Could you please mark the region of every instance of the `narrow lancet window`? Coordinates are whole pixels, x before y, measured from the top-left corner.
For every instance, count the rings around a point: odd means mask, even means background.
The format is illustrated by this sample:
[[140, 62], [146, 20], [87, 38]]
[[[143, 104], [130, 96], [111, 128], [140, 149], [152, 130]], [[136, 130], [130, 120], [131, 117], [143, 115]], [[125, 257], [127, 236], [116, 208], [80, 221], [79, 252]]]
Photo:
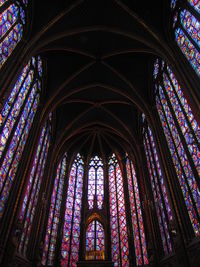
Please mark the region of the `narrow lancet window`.
[[54, 182], [53, 193], [52, 191], [51, 201], [48, 220], [45, 239], [43, 254], [42, 263], [45, 265], [52, 266], [54, 262], [56, 245], [56, 242], [58, 234], [58, 228], [60, 221], [61, 203], [62, 203], [64, 187], [64, 183], [66, 178], [67, 164], [67, 155], [65, 154], [59, 164], [57, 168], [56, 175]]
[[95, 204], [97, 205], [98, 209], [102, 209], [103, 204], [104, 190], [104, 180], [103, 163], [101, 159], [97, 156], [93, 157], [95, 158], [92, 158], [89, 164], [88, 181], [88, 201], [89, 209], [95, 208], [94, 207], [94, 201], [98, 202], [96, 203]]
[[138, 183], [134, 166], [132, 161], [130, 161], [127, 157], [126, 163], [126, 167], [128, 182], [129, 197], [131, 210], [131, 217], [132, 221], [133, 233], [135, 248], [136, 262], [137, 266], [142, 266], [148, 264], [148, 260], [146, 242], [142, 213], [141, 206]]
[[0, 69], [12, 53], [15, 48], [22, 38], [26, 20], [25, 15], [26, 8], [28, 4], [28, 1], [24, 1], [20, 0], [16, 1], [7, 0], [0, 0], [0, 7], [2, 11], [1, 10], [0, 17]]
[[159, 159], [157, 150], [152, 132], [146, 121], [144, 114], [143, 115], [143, 137], [144, 145], [147, 161], [152, 190], [154, 199], [154, 203], [156, 210], [161, 236], [164, 253], [166, 255], [172, 252], [172, 243], [170, 233], [170, 223], [172, 220], [172, 214], [169, 202], [163, 174], [160, 164], [160, 160]]
[[82, 157], [78, 154], [72, 166], [69, 177], [68, 182], [66, 204], [64, 222], [63, 234], [61, 248], [61, 267], [75, 267], [78, 260], [79, 247], [80, 235], [80, 222], [81, 216], [82, 196], [83, 182], [84, 168], [83, 170], [84, 163]]
[[129, 267], [129, 250], [128, 241], [127, 224], [125, 208], [125, 204], [123, 184], [123, 179], [120, 167], [115, 155], [113, 154], [109, 161], [109, 177], [110, 211], [110, 224], [111, 232], [112, 254], [112, 259], [115, 267]]
[[173, 0], [171, 5], [173, 9], [174, 15], [173, 25], [175, 34], [175, 39], [182, 52], [188, 60], [192, 67], [200, 78], [200, 40], [199, 36], [200, 28], [200, 23], [199, 19], [200, 11], [200, 1], [198, 0], [194, 1], [192, 0], [185, 1], [185, 5], [181, 5], [179, 6], [178, 2], [176, 8], [176, 4]]

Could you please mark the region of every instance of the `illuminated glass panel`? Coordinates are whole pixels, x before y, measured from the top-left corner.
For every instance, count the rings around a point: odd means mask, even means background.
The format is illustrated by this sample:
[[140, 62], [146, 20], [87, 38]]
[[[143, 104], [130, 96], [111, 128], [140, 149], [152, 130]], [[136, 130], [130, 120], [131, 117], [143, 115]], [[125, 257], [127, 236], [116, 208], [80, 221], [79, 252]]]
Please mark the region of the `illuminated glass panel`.
[[5, 205], [9, 195], [18, 167], [29, 132], [39, 103], [41, 87], [41, 82], [40, 77], [36, 74], [39, 72], [38, 68], [32, 65], [32, 60], [41, 61], [40, 57], [36, 57], [31, 60], [24, 68], [18, 78], [13, 88], [0, 113], [0, 182], [0, 218], [2, 217]]
[[179, 28], [175, 30], [175, 34], [177, 42], [182, 51], [189, 61], [194, 70], [196, 71], [199, 76], [200, 76], [200, 61], [199, 63], [200, 54], [196, 49], [195, 47], [188, 38], [185, 34], [182, 29]]
[[[181, 50], [188, 60], [193, 68], [200, 77], [200, 52], [199, 54], [200, 48], [200, 23], [198, 19], [190, 10], [194, 8], [196, 11], [200, 12], [200, 1], [194, 1], [190, 0], [192, 1], [188, 1], [191, 5], [192, 6], [188, 5], [188, 9], [183, 9], [181, 8], [176, 10], [174, 14], [174, 18], [173, 27], [175, 27], [175, 38], [177, 43]], [[180, 20], [177, 20], [179, 16]], [[173, 9], [173, 5], [171, 2], [172, 7]]]
[[200, 13], [200, 1], [198, 0], [189, 0], [187, 1], [191, 4], [190, 5], [194, 7], [196, 11]]
[[42, 262], [45, 266], [46, 263], [49, 266], [53, 265], [54, 261], [56, 244], [56, 241], [58, 233], [58, 227], [60, 220], [60, 213], [61, 205], [63, 194], [63, 189], [64, 183], [66, 176], [66, 169], [67, 165], [66, 160], [66, 153], [58, 166], [54, 183], [53, 192], [52, 192], [50, 208], [48, 221], [46, 233], [44, 246]]
[[0, 0], [0, 6], [1, 6], [6, 2], [9, 0]]
[[86, 233], [86, 259], [89, 260], [100, 260], [104, 259], [104, 230], [102, 225], [99, 221], [95, 220], [88, 225], [88, 227]]
[[51, 135], [51, 126], [48, 120], [43, 128], [40, 137], [35, 155], [33, 162], [26, 189], [23, 202], [20, 213], [19, 218], [23, 225], [22, 229], [22, 233], [18, 250], [22, 254], [26, 255], [26, 252], [29, 239], [31, 230], [36, 209], [41, 184], [46, 162], [48, 152], [50, 143]]
[[198, 20], [188, 11], [187, 10], [183, 10], [182, 12], [181, 10], [180, 16], [181, 22], [183, 27], [188, 33], [191, 37], [196, 43], [199, 47], [200, 45], [200, 33], [199, 35], [200, 29], [200, 24]]
[[166, 65], [165, 69], [161, 74], [162, 80], [159, 86], [156, 83], [156, 92], [157, 96], [156, 98], [157, 108], [168, 144], [176, 171], [178, 179], [185, 201], [190, 219], [196, 236], [200, 236], [200, 223], [199, 219], [200, 213], [200, 192], [197, 181], [200, 175], [200, 150], [199, 146], [200, 128], [185, 97], [177, 80], [171, 69]]
[[145, 236], [143, 220], [142, 215], [140, 199], [139, 192], [138, 184], [135, 170], [132, 162], [128, 159], [127, 158], [126, 165], [128, 183], [129, 197], [131, 209], [131, 216], [132, 220], [133, 232], [135, 248], [136, 262], [137, 266], [141, 266], [145, 264], [148, 264], [148, 260], [146, 244], [146, 240]]
[[83, 178], [84, 172], [83, 165], [83, 161], [80, 155], [78, 154], [72, 166], [70, 173], [67, 192], [66, 205], [65, 215], [64, 222], [63, 235], [61, 249], [61, 266], [67, 267], [76, 267], [76, 263], [78, 260], [79, 244], [80, 230], [81, 208], [82, 198]]
[[88, 177], [88, 199], [89, 209], [92, 209], [94, 204], [95, 188], [95, 169], [92, 165], [89, 170]]
[[93, 157], [95, 158], [92, 158], [89, 164], [88, 181], [88, 201], [89, 209], [92, 209], [94, 206], [94, 201], [96, 195], [96, 197], [97, 203], [95, 203], [99, 209], [102, 209], [103, 204], [104, 190], [104, 181], [103, 164], [102, 160], [97, 156]]
[[[12, 3], [12, 1], [8, 1], [10, 4], [9, 6], [3, 4], [6, 2], [6, 0], [1, 0], [0, 2], [0, 6], [2, 6], [2, 11], [0, 14], [0, 69], [6, 61], [7, 59], [12, 53], [16, 46], [22, 38], [24, 25], [25, 25], [25, 12], [23, 8], [22, 9], [23, 4], [17, 1], [15, 2], [17, 3]], [[24, 1], [26, 6], [28, 1]]]
[[129, 255], [128, 242], [127, 227], [125, 209], [125, 205], [123, 185], [123, 180], [121, 171], [117, 160], [114, 154], [109, 161], [109, 180], [110, 214], [111, 239], [112, 247], [112, 259], [115, 267], [124, 267], [129, 266]]
[[143, 128], [144, 134], [144, 146], [147, 160], [147, 164], [151, 181], [151, 185], [154, 199], [154, 202], [158, 219], [163, 247], [165, 255], [166, 255], [172, 252], [172, 246], [169, 228], [169, 222], [172, 221], [172, 214], [168, 199], [167, 192], [159, 160], [157, 151], [152, 133], [150, 127], [146, 126]]

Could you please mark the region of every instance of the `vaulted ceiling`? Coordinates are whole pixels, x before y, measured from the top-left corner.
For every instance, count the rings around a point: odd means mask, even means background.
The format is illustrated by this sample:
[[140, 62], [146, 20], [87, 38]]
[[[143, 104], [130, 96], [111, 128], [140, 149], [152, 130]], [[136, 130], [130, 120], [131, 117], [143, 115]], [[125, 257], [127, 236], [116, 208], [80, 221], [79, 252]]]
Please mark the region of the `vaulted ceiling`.
[[56, 115], [56, 143], [57, 151], [66, 150], [76, 151], [80, 150], [84, 153], [104, 153], [109, 154], [112, 150], [124, 151], [137, 153], [140, 135], [138, 129], [141, 112], [150, 113], [152, 103], [152, 68], [154, 60], [158, 56], [165, 58], [170, 56], [167, 42], [170, 8], [170, 1], [112, 0], [81, 0], [77, 1], [61, 0], [52, 1], [46, 0], [38, 0], [33, 2], [33, 15], [29, 49], [34, 53], [39, 53], [46, 62], [46, 97], [45, 95], [43, 118], [52, 110]]

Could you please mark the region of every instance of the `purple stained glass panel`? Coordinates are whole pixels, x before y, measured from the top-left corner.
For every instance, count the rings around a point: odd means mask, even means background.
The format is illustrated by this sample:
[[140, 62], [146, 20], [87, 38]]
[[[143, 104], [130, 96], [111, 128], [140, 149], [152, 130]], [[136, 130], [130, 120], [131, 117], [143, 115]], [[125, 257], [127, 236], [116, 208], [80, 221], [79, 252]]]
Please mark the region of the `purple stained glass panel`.
[[23, 222], [23, 226], [22, 233], [18, 249], [19, 252], [26, 255], [26, 252], [31, 230], [39, 195], [40, 187], [43, 175], [47, 157], [50, 143], [51, 135], [50, 136], [51, 129], [50, 124], [46, 123], [42, 130], [35, 155], [32, 165], [31, 174], [30, 172], [28, 183], [26, 188], [24, 200], [22, 205], [21, 210], [19, 217], [20, 221]]
[[1, 38], [0, 45], [0, 69], [12, 53], [16, 46], [22, 38], [23, 33], [23, 29], [25, 22], [25, 12], [22, 6], [18, 6], [20, 5], [14, 3], [8, 6], [9, 7], [4, 6], [5, 0], [1, 0], [0, 2], [0, 6], [2, 6], [2, 12], [0, 15], [0, 34]]
[[25, 144], [28, 137], [28, 134], [32, 124], [39, 102], [41, 87], [41, 85], [38, 80], [33, 81], [34, 73], [37, 73], [37, 68], [30, 70], [30, 61], [24, 68], [15, 84], [13, 89], [5, 103], [0, 113], [0, 123], [1, 127], [0, 134], [0, 158], [2, 162], [2, 165], [0, 165], [0, 177], [1, 175], [0, 184], [0, 217], [3, 215], [4, 207], [8, 198], [18, 167]]
[[102, 225], [99, 221], [95, 220], [93, 220], [88, 226], [86, 233], [86, 253], [88, 253], [86, 260], [102, 260], [104, 257], [104, 230]]
[[62, 159], [58, 166], [54, 183], [53, 192], [52, 192], [50, 209], [45, 239], [43, 253], [42, 262], [44, 265], [48, 262], [48, 265], [53, 265], [54, 261], [55, 253], [56, 241], [58, 232], [58, 226], [60, 219], [60, 212], [61, 204], [63, 193], [64, 182], [66, 175], [66, 154], [65, 154]]
[[189, 2], [191, 6], [193, 6], [198, 13], [200, 13], [200, 1], [198, 0], [188, 0], [188, 2]]
[[88, 201], [89, 209], [95, 208], [94, 207], [94, 200], [96, 196], [97, 203], [96, 203], [98, 208], [101, 209], [102, 209], [103, 204], [104, 190], [104, 181], [103, 164], [102, 160], [97, 156], [95, 156], [95, 157], [91, 159], [89, 164], [88, 181]]
[[112, 258], [115, 267], [124, 267], [129, 266], [129, 255], [128, 240], [126, 220], [125, 205], [123, 185], [123, 180], [121, 171], [118, 163], [114, 154], [110, 159], [109, 164], [109, 183], [110, 205], [110, 213], [111, 219], [110, 217], [111, 231], [112, 253]]
[[190, 191], [195, 202], [196, 208], [200, 214], [200, 193], [194, 176], [183, 146], [179, 136], [179, 133], [175, 125], [171, 112], [164, 95], [162, 87], [159, 91], [160, 93], [160, 98], [161, 99], [157, 98], [157, 106], [161, 120], [168, 143], [177, 174], [178, 179], [180, 184], [185, 201], [192, 224], [196, 235], [199, 236], [200, 234], [199, 225], [196, 212], [195, 212], [192, 201], [191, 195], [187, 193]]
[[86, 233], [86, 251], [95, 251], [95, 221], [92, 221], [88, 226]]
[[89, 209], [92, 209], [94, 204], [95, 188], [95, 169], [92, 165], [89, 170], [88, 177], [88, 199]]
[[1, 6], [6, 2], [9, 0], [0, 0], [0, 6]]
[[200, 63], [199, 58], [200, 60], [200, 54], [196, 48], [185, 34], [181, 28], [177, 28], [175, 31], [175, 36], [177, 43], [179, 46], [181, 50], [186, 57], [189, 61], [191, 65], [198, 75], [199, 77], [200, 75]]
[[[197, 181], [199, 179], [200, 171], [200, 151], [199, 147], [200, 133], [200, 128], [194, 116], [191, 108], [183, 92], [179, 83], [170, 67], [165, 62], [165, 69], [159, 68], [160, 76], [159, 87], [156, 79], [155, 81], [156, 95], [156, 102], [157, 108], [167, 141], [177, 175], [178, 180], [181, 188], [190, 219], [196, 236], [200, 236], [200, 223], [198, 219], [200, 212], [200, 192]], [[195, 32], [196, 27], [199, 27], [196, 19], [191, 14], [184, 10], [181, 15], [182, 22], [186, 30], [187, 27], [188, 34], [195, 35], [196, 41], [198, 43], [197, 36]]]
[[80, 230], [81, 208], [82, 199], [83, 179], [84, 172], [83, 167], [83, 161], [79, 153], [73, 164], [70, 172], [68, 185], [66, 202], [65, 219], [63, 230], [63, 235], [61, 249], [61, 266], [75, 267], [78, 260], [79, 242]]
[[187, 31], [191, 38], [195, 41], [198, 46], [200, 46], [200, 24], [198, 20], [187, 10], [182, 10], [180, 14], [181, 24], [182, 24], [184, 29]]
[[129, 197], [131, 209], [131, 215], [132, 219], [133, 231], [134, 240], [135, 248], [136, 260], [137, 266], [140, 266], [144, 264], [148, 264], [148, 260], [146, 244], [142, 214], [140, 201], [138, 184], [135, 170], [132, 161], [131, 163], [129, 159], [127, 159], [126, 164], [126, 168], [128, 181]]

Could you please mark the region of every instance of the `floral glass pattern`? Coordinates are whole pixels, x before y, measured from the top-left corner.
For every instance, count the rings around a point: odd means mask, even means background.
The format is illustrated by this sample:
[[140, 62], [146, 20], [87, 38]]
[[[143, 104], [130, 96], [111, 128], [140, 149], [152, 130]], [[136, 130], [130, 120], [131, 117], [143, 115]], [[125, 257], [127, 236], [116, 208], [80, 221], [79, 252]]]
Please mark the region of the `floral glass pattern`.
[[[49, 119], [45, 124], [42, 130], [38, 144], [34, 159], [32, 165], [31, 171], [28, 179], [28, 183], [26, 189], [22, 205], [19, 217], [20, 222], [22, 223], [22, 232], [18, 249], [19, 253], [26, 255], [27, 248], [34, 217], [38, 200], [40, 189], [41, 184], [43, 176], [49, 148], [51, 137], [51, 120]], [[48, 117], [51, 118], [51, 115]]]
[[84, 163], [82, 157], [78, 154], [72, 166], [69, 177], [67, 193], [65, 215], [64, 220], [63, 235], [61, 249], [61, 267], [75, 267], [78, 260], [79, 245], [80, 229], [81, 210], [82, 202], [83, 179], [84, 171], [83, 167]]
[[104, 190], [104, 180], [103, 163], [101, 159], [97, 156], [95, 156], [95, 157], [91, 159], [89, 164], [88, 181], [88, 201], [89, 209], [92, 209], [94, 206], [94, 201], [96, 195], [97, 205], [98, 209], [102, 209], [103, 204]]
[[0, 3], [1, 10], [2, 10], [0, 14], [0, 69], [6, 61], [22, 38], [25, 25], [25, 12], [28, 1], [24, 1], [20, 0], [16, 1], [1, 0]]
[[179, 183], [191, 222], [196, 236], [200, 236], [200, 190], [198, 184], [200, 173], [200, 148], [199, 144], [200, 134], [200, 128], [186, 99], [179, 83], [170, 67], [166, 64], [163, 70], [160, 69], [160, 78], [155, 80], [156, 102], [157, 108], [164, 131], [172, 158], [176, 170]]
[[113, 154], [109, 161], [109, 186], [110, 208], [110, 223], [111, 233], [112, 255], [112, 259], [115, 267], [124, 267], [129, 266], [129, 250], [128, 241], [127, 226], [125, 208], [124, 192], [123, 185], [123, 179], [119, 164], [117, 160], [115, 155]]
[[[0, 218], [2, 217], [7, 200], [16, 174], [22, 154], [24, 149], [33, 120], [39, 104], [41, 89], [42, 62], [39, 56], [37, 57], [33, 57], [24, 68], [18, 78], [13, 88], [0, 113]], [[38, 61], [37, 65], [33, 64]]]
[[127, 157], [126, 164], [126, 168], [128, 181], [129, 201], [130, 199], [131, 215], [132, 223], [135, 248], [136, 262], [137, 266], [142, 266], [148, 264], [148, 260], [146, 244], [146, 240], [145, 236], [143, 220], [140, 201], [139, 190], [136, 174], [132, 161], [130, 161]]
[[61, 216], [60, 212], [63, 195], [64, 183], [66, 177], [67, 159], [67, 155], [65, 154], [59, 164], [57, 168], [57, 170], [52, 194], [48, 220], [45, 239], [43, 254], [42, 262], [45, 266], [46, 263], [49, 266], [53, 265], [54, 261], [55, 253], [56, 243], [58, 232], [58, 227], [60, 220], [60, 216]]

